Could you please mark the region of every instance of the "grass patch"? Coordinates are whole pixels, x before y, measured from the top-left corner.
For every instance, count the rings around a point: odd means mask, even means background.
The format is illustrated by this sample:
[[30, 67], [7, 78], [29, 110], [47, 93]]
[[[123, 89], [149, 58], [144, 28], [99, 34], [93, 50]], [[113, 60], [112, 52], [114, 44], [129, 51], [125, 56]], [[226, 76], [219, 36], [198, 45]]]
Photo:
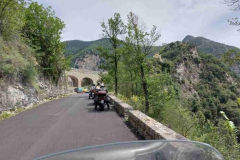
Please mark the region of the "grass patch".
[[20, 113], [24, 111], [24, 108], [20, 107], [18, 108], [17, 108], [16, 112], [15, 110], [16, 114]]
[[16, 115], [14, 113], [9, 111], [6, 111], [1, 114], [0, 115], [0, 120], [4, 120], [9, 118], [13, 116], [14, 115]]

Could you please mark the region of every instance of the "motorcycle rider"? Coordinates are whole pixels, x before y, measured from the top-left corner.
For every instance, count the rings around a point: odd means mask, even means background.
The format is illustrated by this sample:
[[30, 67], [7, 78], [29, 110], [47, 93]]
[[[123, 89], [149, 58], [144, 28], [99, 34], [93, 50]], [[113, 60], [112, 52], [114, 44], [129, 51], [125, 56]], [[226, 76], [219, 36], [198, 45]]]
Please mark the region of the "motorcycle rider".
[[101, 84], [102, 83], [98, 82], [96, 88], [98, 91], [100, 88]]
[[[100, 88], [98, 91], [106, 91], [106, 93], [108, 93], [108, 91], [105, 87], [103, 83], [102, 85], [101, 83]], [[108, 107], [108, 110], [110, 108], [109, 103], [107, 98], [107, 94], [106, 94], [105, 101]]]
[[90, 97], [94, 97], [94, 91], [96, 87], [94, 83], [93, 83], [90, 90], [89, 95], [89, 100], [90, 98]]
[[102, 91], [106, 91], [107, 94], [108, 92], [109, 91], [105, 88], [104, 84], [101, 84], [100, 87], [100, 89], [98, 90]]
[[[105, 87], [103, 83], [102, 85], [99, 81], [98, 86], [100, 83], [100, 88], [96, 90], [96, 94], [95, 101], [99, 100], [98, 99], [98, 91], [106, 91], [106, 93], [108, 93], [108, 91]], [[107, 98], [107, 94], [106, 94], [105, 101], [107, 105], [108, 109], [110, 109], [110, 107], [109, 102]], [[95, 109], [96, 109], [96, 108], [95, 107]]]
[[91, 88], [92, 90], [96, 88], [95, 84], [93, 83]]
[[94, 97], [97, 98], [97, 92], [100, 88], [101, 83], [99, 82], [98, 82], [96, 87], [95, 88], [95, 92]]

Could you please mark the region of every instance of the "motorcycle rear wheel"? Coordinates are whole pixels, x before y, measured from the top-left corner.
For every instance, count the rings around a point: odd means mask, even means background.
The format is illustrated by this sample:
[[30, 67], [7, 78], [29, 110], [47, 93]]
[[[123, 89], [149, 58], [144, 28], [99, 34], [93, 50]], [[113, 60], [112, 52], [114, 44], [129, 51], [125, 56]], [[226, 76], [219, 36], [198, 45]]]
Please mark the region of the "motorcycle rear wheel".
[[99, 104], [100, 110], [103, 111], [104, 111], [104, 104]]

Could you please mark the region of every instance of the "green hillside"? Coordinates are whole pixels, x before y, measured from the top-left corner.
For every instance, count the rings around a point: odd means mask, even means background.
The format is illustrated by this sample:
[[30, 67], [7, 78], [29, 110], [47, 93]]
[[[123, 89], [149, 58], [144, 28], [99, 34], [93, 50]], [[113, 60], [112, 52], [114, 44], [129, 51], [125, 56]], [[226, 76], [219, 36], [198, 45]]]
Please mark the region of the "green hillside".
[[196, 45], [199, 51], [202, 52], [212, 54], [218, 57], [222, 54], [226, 52], [227, 50], [234, 49], [238, 49], [237, 47], [226, 45], [222, 43], [215, 42], [211, 40], [207, 39], [203, 37], [195, 37], [188, 35], [182, 40], [182, 42], [191, 44]]
[[[181, 88], [188, 91], [195, 90], [196, 95], [189, 96], [185, 96], [186, 92], [182, 92], [182, 97], [186, 98], [190, 101], [188, 108], [194, 112], [203, 111], [204, 115], [216, 123], [219, 118], [223, 118], [219, 113], [220, 110], [224, 111], [230, 119], [234, 121], [237, 126], [240, 126], [240, 106], [236, 99], [240, 97], [240, 93], [238, 89], [240, 87], [239, 80], [240, 80], [235, 73], [234, 73], [227, 67], [218, 59], [212, 55], [200, 52], [194, 56], [190, 50], [193, 46], [176, 42], [178, 43], [171, 43], [161, 51], [162, 57], [173, 62], [175, 67], [173, 69], [172, 75], [178, 75], [175, 81], [181, 85]], [[185, 69], [184, 72], [177, 71], [180, 66]]]
[[95, 41], [87, 41], [75, 40], [65, 41], [66, 45], [66, 46], [65, 50], [66, 48], [65, 54], [66, 56], [70, 55], [74, 55], [80, 52], [80, 51], [89, 47], [92, 48], [89, 46], [94, 45], [103, 45], [107, 40], [106, 38], [102, 38], [104, 39], [100, 39]]
[[[71, 65], [73, 68], [75, 64], [77, 59], [81, 59], [87, 54], [99, 54], [97, 50], [96, 51], [97, 47], [102, 46], [105, 48], [109, 48], [110, 47], [110, 43], [107, 38], [103, 38], [95, 41], [87, 41], [75, 40], [65, 41], [64, 43], [66, 44], [65, 51], [64, 55], [67, 56], [72, 56]], [[147, 56], [150, 57], [152, 57], [153, 56], [155, 52], [159, 51], [161, 47], [159, 46], [153, 46], [153, 51], [155, 51], [151, 54]]]
[[[180, 42], [177, 42], [166, 45], [159, 51], [161, 58], [150, 58], [146, 59], [145, 72], [146, 73], [149, 96], [150, 110], [146, 113], [151, 117], [164, 124], [178, 133], [192, 140], [208, 143], [216, 148], [224, 155], [226, 159], [236, 159], [240, 158], [239, 149], [236, 137], [235, 129], [240, 129], [240, 105], [239, 101], [240, 93], [239, 89], [240, 85], [239, 77], [217, 58], [210, 54], [199, 52], [197, 48], [193, 45]], [[126, 63], [123, 59], [119, 71], [119, 97], [126, 102], [135, 108], [144, 112], [144, 94], [141, 86], [141, 82], [138, 67], [133, 72], [132, 76]], [[109, 74], [103, 74], [102, 79], [109, 86], [109, 90], [114, 90], [114, 84], [113, 77]], [[232, 126], [230, 120], [234, 123], [235, 127]], [[223, 113], [225, 113], [228, 120], [224, 117]], [[139, 62], [133, 62], [136, 66]], [[127, 55], [131, 58], [132, 54]]]
[[66, 56], [71, 56], [72, 58], [71, 62], [71, 66], [74, 67], [74, 63], [75, 65], [77, 59], [82, 59], [85, 55], [89, 53], [98, 54], [97, 50], [97, 47], [101, 46], [105, 47], [109, 47], [109, 43], [108, 39], [105, 38], [94, 41], [84, 41], [76, 40], [66, 41], [66, 46], [65, 50], [66, 50], [64, 54]]
[[[110, 46], [109, 42], [107, 38], [103, 38], [95, 41], [88, 41], [74, 40], [66, 41], [66, 50], [64, 54], [67, 56], [71, 55], [72, 57], [72, 64], [74, 64], [75, 60], [80, 57], [80, 58], [84, 56], [88, 50], [90, 50], [95, 53], [98, 54], [96, 50], [97, 47], [99, 46], [108, 47]], [[182, 42], [191, 44], [196, 45], [199, 51], [202, 52], [211, 54], [218, 57], [222, 54], [228, 50], [233, 49], [239, 49], [236, 47], [227, 45], [210, 40], [203, 37], [195, 37], [188, 35], [182, 41]], [[156, 52], [160, 50], [161, 46], [154, 46], [154, 51], [152, 54], [148, 55], [148, 57], [152, 57], [154, 54]]]
[[[226, 159], [236, 159], [240, 158], [236, 136], [234, 133], [235, 131], [224, 117], [221, 112], [224, 112], [231, 122], [232, 121], [238, 130], [240, 129], [240, 105], [239, 101], [240, 93], [239, 89], [240, 85], [240, 81], [239, 77], [217, 58], [212, 55], [200, 52], [192, 45], [176, 42], [177, 43], [172, 43], [162, 49], [160, 53], [165, 61], [160, 67], [165, 66], [170, 63], [171, 65], [170, 73], [173, 80], [179, 86], [179, 93], [176, 99], [177, 99], [178, 105], [181, 105], [190, 112], [192, 116], [187, 118], [186, 114], [182, 114], [181, 116], [185, 117], [184, 121], [189, 121], [187, 125], [189, 126], [188, 137], [191, 139], [208, 143], [220, 150]], [[182, 128], [178, 128], [181, 122], [177, 119], [173, 120], [177, 112], [172, 110], [168, 112], [171, 116], [174, 111], [173, 117], [167, 115], [165, 122], [169, 125], [175, 124], [177, 129], [181, 132]], [[189, 125], [191, 122], [195, 127]], [[202, 120], [200, 115], [204, 115]], [[238, 140], [240, 137], [238, 133]]]

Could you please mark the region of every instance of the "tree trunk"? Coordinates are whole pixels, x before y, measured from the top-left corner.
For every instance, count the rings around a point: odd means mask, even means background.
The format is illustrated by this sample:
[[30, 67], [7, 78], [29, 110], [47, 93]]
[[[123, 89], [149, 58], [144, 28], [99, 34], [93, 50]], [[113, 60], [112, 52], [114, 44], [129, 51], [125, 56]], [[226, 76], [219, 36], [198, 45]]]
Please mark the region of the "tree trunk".
[[[135, 95], [139, 96], [139, 93], [138, 93], [138, 81], [137, 81], [137, 74], [136, 74], [136, 71], [133, 72], [134, 73], [134, 75], [136, 82], [135, 82], [135, 91], [134, 91]], [[133, 85], [134, 85], [134, 84]], [[134, 89], [133, 89], [134, 90]]]
[[117, 69], [118, 65], [117, 67], [118, 63], [116, 55], [116, 50], [115, 52], [115, 93], [117, 96], [118, 92], [118, 82], [117, 71], [118, 67]]
[[136, 88], [135, 93], [138, 97], [137, 87], [138, 87], [136, 82], [135, 88]]
[[145, 78], [144, 69], [142, 65], [143, 64], [140, 65], [141, 75], [142, 85], [144, 93], [145, 99], [145, 112], [146, 114], [149, 110], [149, 101], [148, 92], [147, 83]]
[[131, 71], [128, 72], [130, 72], [130, 76], [131, 86], [132, 96], [132, 98], [134, 94], [134, 90], [133, 86], [134, 88], [133, 83], [133, 76]]

